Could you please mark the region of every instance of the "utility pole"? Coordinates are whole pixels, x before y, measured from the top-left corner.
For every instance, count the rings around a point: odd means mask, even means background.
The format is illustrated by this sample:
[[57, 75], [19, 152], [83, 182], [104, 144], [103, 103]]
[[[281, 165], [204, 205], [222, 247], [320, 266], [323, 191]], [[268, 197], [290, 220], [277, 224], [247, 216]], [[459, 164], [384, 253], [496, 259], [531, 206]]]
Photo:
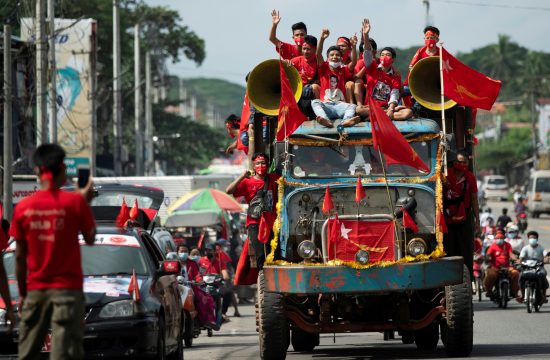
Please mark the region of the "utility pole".
[[151, 56], [150, 51], [147, 50], [145, 60], [145, 131], [146, 153], [146, 172], [148, 176], [154, 175], [154, 155], [152, 133], [152, 89], [151, 66]]
[[[92, 47], [90, 73], [90, 105], [92, 110], [91, 117], [92, 128], [91, 137], [91, 144], [90, 148], [91, 152], [90, 159], [90, 174], [94, 176], [96, 175], [97, 165], [96, 161], [97, 149], [97, 30], [92, 33]], [[97, 29], [96, 24], [94, 24], [94, 29]]]
[[429, 0], [422, 0], [423, 4], [426, 8], [425, 22], [425, 26], [433, 25], [431, 20], [430, 13], [430, 4]]
[[47, 142], [47, 117], [46, 94], [46, 61], [47, 55], [46, 50], [45, 27], [45, 10], [46, 12], [45, 0], [36, 0], [36, 7], [35, 33], [36, 55], [36, 99], [37, 107], [36, 112], [37, 116], [36, 139], [37, 146]]
[[118, 0], [113, 0], [113, 134], [114, 140], [113, 153], [114, 171], [116, 176], [122, 175], [121, 150], [122, 125], [121, 120], [122, 111], [121, 110], [121, 88], [120, 69], [121, 65], [120, 54], [120, 37], [119, 14], [119, 7]]
[[57, 133], [57, 128], [56, 87], [57, 82], [56, 69], [56, 59], [55, 42], [56, 38], [55, 27], [55, 0], [48, 0], [48, 10], [49, 36], [49, 41], [48, 62], [50, 75], [49, 86], [49, 123], [50, 143], [57, 143], [58, 138]]
[[136, 141], [135, 148], [135, 160], [136, 176], [144, 176], [143, 155], [143, 133], [141, 117], [142, 110], [141, 109], [141, 94], [140, 63], [140, 41], [139, 24], [136, 24], [134, 28], [134, 62], [135, 98], [135, 137]]
[[3, 218], [11, 221], [13, 205], [12, 192], [12, 136], [12, 72], [11, 49], [11, 27], [8, 25], [4, 25], [4, 37], [3, 41], [4, 53], [4, 125], [3, 132], [4, 136], [3, 163]]

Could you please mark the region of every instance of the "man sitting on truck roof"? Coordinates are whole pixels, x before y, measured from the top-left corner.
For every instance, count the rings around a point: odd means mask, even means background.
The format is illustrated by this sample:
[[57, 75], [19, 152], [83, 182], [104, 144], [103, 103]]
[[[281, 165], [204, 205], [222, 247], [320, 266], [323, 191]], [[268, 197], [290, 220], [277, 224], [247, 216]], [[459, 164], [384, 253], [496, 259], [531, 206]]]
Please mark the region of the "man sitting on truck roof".
[[[370, 40], [368, 41], [371, 27], [369, 19], [363, 19], [363, 36], [365, 40], [365, 49], [363, 54], [363, 58], [365, 65], [365, 71], [368, 75], [366, 96], [364, 102], [368, 102], [368, 97], [372, 97], [375, 102], [385, 109], [389, 118], [393, 120], [404, 120], [412, 117], [412, 110], [403, 106], [398, 106], [398, 102], [400, 97], [401, 77], [394, 72], [392, 65], [396, 57], [396, 53], [394, 49], [390, 47], [383, 48], [380, 53], [380, 64], [377, 64], [373, 57]], [[357, 114], [365, 117], [369, 117], [369, 110], [367, 105], [357, 106]]]
[[323, 29], [316, 53], [317, 57], [318, 70], [321, 87], [321, 99], [313, 100], [311, 105], [319, 123], [332, 129], [333, 125], [332, 120], [343, 118], [342, 126], [352, 126], [359, 121], [359, 117], [355, 118], [355, 111], [356, 105], [345, 102], [345, 83], [353, 78], [353, 70], [357, 61], [357, 55], [356, 48], [357, 38], [354, 37], [350, 40], [352, 45], [352, 62], [346, 66], [342, 64], [342, 54], [341, 49], [337, 46], [331, 46], [327, 51], [327, 61], [325, 61], [322, 54], [324, 41], [328, 37], [330, 33], [328, 29]]
[[295, 45], [288, 43], [280, 41], [277, 37], [276, 33], [278, 25], [281, 19], [277, 10], [273, 10], [271, 14], [272, 18], [272, 27], [270, 31], [269, 39], [275, 46], [277, 51], [280, 55], [282, 59], [286, 59], [289, 60], [302, 54], [302, 47], [304, 43], [305, 36], [307, 35], [307, 29], [306, 25], [302, 22], [295, 23], [292, 27], [292, 34]]

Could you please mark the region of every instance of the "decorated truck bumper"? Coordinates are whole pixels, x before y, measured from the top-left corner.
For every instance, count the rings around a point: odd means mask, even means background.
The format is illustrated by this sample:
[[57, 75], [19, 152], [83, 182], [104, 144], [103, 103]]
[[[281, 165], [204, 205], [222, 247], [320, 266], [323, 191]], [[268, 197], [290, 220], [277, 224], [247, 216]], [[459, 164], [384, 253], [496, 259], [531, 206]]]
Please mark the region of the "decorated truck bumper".
[[366, 269], [356, 269], [344, 266], [278, 266], [266, 265], [263, 269], [266, 285], [266, 291], [287, 294], [315, 294], [338, 293], [371, 293], [418, 290], [439, 288], [443, 286], [460, 284], [463, 280], [463, 257], [446, 257], [441, 259], [409, 263], [400, 263], [385, 267], [373, 267]]

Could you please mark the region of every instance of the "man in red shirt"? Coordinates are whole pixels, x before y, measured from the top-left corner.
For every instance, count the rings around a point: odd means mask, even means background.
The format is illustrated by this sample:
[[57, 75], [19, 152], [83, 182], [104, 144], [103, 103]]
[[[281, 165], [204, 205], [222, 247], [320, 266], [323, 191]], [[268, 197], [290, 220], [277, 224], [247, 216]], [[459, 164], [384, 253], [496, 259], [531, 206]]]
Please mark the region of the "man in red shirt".
[[[263, 192], [263, 197], [265, 201], [262, 215], [273, 219], [276, 217], [277, 189], [277, 181], [280, 176], [273, 173], [268, 173], [268, 169], [269, 157], [263, 153], [256, 153], [252, 158], [255, 173], [252, 177], [247, 170], [227, 187], [226, 192], [231, 195], [237, 198], [243, 196], [248, 204], [255, 198], [259, 191]], [[254, 218], [248, 213], [245, 226], [247, 230], [249, 245], [249, 254], [253, 255], [256, 259], [257, 267], [261, 269], [265, 260], [266, 255], [269, 251], [269, 240], [266, 245], [258, 240], [260, 222], [260, 218]], [[264, 193], [263, 191], [264, 187], [268, 187]]]
[[272, 18], [272, 27], [270, 33], [269, 39], [275, 46], [277, 51], [280, 55], [282, 59], [289, 60], [302, 54], [302, 48], [304, 41], [304, 39], [307, 34], [307, 27], [303, 22], [299, 22], [291, 26], [292, 30], [293, 38], [295, 45], [283, 42], [278, 39], [276, 34], [278, 25], [281, 19], [277, 10], [273, 10], [271, 14]]
[[411, 60], [409, 67], [409, 72], [415, 64], [419, 61], [425, 58], [435, 56], [439, 56], [439, 49], [436, 45], [439, 41], [440, 32], [438, 28], [431, 26], [427, 26], [424, 30], [424, 37], [425, 45], [421, 48], [419, 48]]
[[61, 359], [83, 359], [83, 329], [84, 310], [83, 277], [78, 233], [81, 232], [87, 245], [93, 245], [95, 236], [95, 221], [88, 203], [92, 197], [92, 183], [90, 179], [86, 187], [75, 192], [68, 192], [60, 189], [66, 182], [65, 151], [57, 144], [43, 144], [37, 148], [33, 156], [35, 171], [40, 180], [41, 190], [19, 202], [15, 209], [9, 234], [16, 240], [16, 274], [19, 288], [21, 316], [19, 340], [19, 359], [37, 358], [48, 330], [52, 329], [52, 358]]
[[240, 119], [237, 115], [233, 114], [231, 114], [226, 118], [225, 122], [226, 130], [229, 136], [233, 139], [235, 139], [227, 148], [225, 152], [227, 153], [225, 154], [231, 154], [237, 147], [237, 142], [236, 138], [239, 136], [240, 128]]
[[316, 52], [319, 78], [321, 86], [321, 90], [320, 99], [312, 100], [312, 107], [319, 123], [330, 128], [334, 126], [331, 120], [343, 119], [342, 125], [346, 126], [350, 126], [354, 125], [355, 117], [355, 109], [356, 105], [346, 102], [345, 94], [346, 92], [345, 83], [354, 79], [353, 70], [357, 61], [357, 53], [356, 49], [357, 39], [354, 35], [350, 41], [352, 46], [352, 61], [347, 65], [342, 64], [342, 54], [341, 49], [337, 46], [331, 46], [327, 51], [327, 61], [325, 61], [322, 54], [324, 41], [330, 34], [329, 29], [323, 29], [321, 35], [318, 48]]
[[215, 253], [215, 244], [207, 244], [205, 247], [205, 255], [200, 259], [198, 264], [203, 275], [210, 274], [220, 274], [225, 281], [229, 280], [229, 275], [227, 271], [227, 266], [226, 262], [217, 257]]
[[302, 99], [312, 99], [319, 98], [320, 92], [320, 87], [318, 83], [317, 70], [316, 47], [317, 49], [317, 38], [307, 34], [304, 39], [304, 43], [302, 47], [302, 55], [293, 58], [289, 61], [299, 72], [302, 82], [303, 87], [302, 90]]
[[513, 295], [516, 296], [519, 288], [519, 272], [514, 267], [510, 266], [510, 259], [516, 260], [517, 258], [513, 253], [511, 245], [505, 241], [505, 234], [500, 233], [495, 236], [496, 240], [487, 250], [486, 255], [490, 263], [490, 267], [486, 270], [486, 275], [484, 282], [487, 297], [491, 298], [493, 294], [492, 291], [495, 283], [497, 279], [499, 270], [502, 268], [508, 269], [508, 273], [510, 278], [510, 284]]

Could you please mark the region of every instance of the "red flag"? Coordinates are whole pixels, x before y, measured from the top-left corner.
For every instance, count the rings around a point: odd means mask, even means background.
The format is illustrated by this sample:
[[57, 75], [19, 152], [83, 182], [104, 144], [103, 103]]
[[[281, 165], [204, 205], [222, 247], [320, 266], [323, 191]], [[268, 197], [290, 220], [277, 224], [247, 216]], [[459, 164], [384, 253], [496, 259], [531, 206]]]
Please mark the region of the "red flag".
[[129, 213], [129, 215], [130, 219], [135, 220], [137, 219], [138, 213], [139, 208], [138, 205], [137, 199], [135, 199], [134, 204]]
[[356, 190], [356, 196], [355, 200], [357, 204], [359, 204], [361, 200], [365, 198], [366, 196], [365, 190], [363, 186], [362, 187], [361, 178], [359, 174], [357, 181]]
[[277, 135], [277, 141], [281, 141], [294, 132], [306, 119], [305, 115], [300, 110], [297, 105], [293, 92], [282, 62], [280, 60], [280, 71], [281, 93], [278, 122]]
[[268, 242], [274, 222], [275, 218], [268, 213], [264, 212], [261, 217], [258, 232], [258, 241], [264, 244]]
[[250, 259], [248, 252], [249, 241], [247, 237], [241, 251], [235, 274], [234, 285], [251, 285], [257, 283], [258, 272], [258, 268], [251, 268]]
[[403, 226], [407, 229], [409, 229], [413, 231], [413, 233], [418, 233], [419, 230], [417, 225], [410, 214], [408, 212], [404, 207], [403, 209]]
[[128, 219], [130, 219], [129, 209], [128, 208], [125, 201], [125, 198], [123, 197], [121, 208], [118, 215], [116, 219], [116, 225], [119, 227], [123, 227]]
[[245, 93], [242, 110], [241, 117], [239, 133], [239, 135], [237, 138], [237, 149], [245, 151], [245, 153], [248, 153], [248, 146], [244, 145], [241, 140], [241, 133], [244, 132], [248, 131], [248, 122], [251, 114], [250, 105], [247, 93]]
[[326, 188], [325, 195], [322, 208], [322, 212], [324, 213], [328, 213], [331, 211], [330, 210], [334, 209], [334, 205], [332, 201], [328, 186], [327, 184]]
[[373, 145], [376, 150], [380, 150], [384, 155], [387, 164], [404, 164], [415, 168], [423, 172], [429, 173], [431, 171], [397, 129], [384, 110], [369, 97], [370, 120], [372, 129]]
[[441, 211], [437, 214], [436, 219], [436, 223], [438, 228], [440, 232], [445, 233], [449, 232], [448, 231], [444, 217], [443, 212]]
[[442, 47], [442, 62], [444, 86], [444, 95], [462, 105], [480, 109], [491, 110], [493, 104], [498, 96], [501, 86], [501, 81], [495, 80], [467, 66], [454, 57]]
[[338, 216], [336, 212], [334, 219], [329, 220], [330, 227], [328, 241], [329, 244], [337, 243], [340, 239], [341, 235], [340, 229], [341, 225]]
[[133, 299], [135, 302], [139, 302], [141, 298], [140, 293], [139, 287], [139, 283], [135, 272], [135, 269], [133, 269], [133, 273], [131, 278], [130, 281], [128, 289], [128, 293], [132, 295]]

